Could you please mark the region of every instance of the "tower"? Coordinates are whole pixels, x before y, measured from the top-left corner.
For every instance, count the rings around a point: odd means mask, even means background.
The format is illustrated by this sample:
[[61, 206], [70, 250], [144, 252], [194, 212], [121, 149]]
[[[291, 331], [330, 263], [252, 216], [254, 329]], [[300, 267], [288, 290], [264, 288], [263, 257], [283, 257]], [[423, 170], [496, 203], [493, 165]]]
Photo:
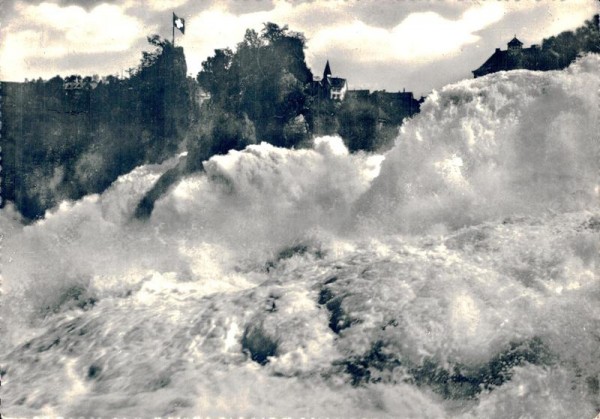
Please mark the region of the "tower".
[[323, 81], [326, 81], [328, 77], [329, 75], [330, 77], [332, 73], [330, 67], [329, 61], [327, 60], [325, 68], [323, 74]]
[[523, 43], [516, 38], [516, 34], [513, 39], [507, 44], [508, 48], [508, 51], [512, 51], [517, 52], [515, 51], [520, 51], [522, 48]]

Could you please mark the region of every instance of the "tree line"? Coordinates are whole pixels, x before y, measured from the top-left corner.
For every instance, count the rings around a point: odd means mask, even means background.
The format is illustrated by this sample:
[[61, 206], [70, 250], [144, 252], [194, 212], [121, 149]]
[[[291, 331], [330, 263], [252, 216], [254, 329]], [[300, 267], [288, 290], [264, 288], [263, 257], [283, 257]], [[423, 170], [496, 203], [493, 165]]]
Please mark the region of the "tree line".
[[[199, 113], [192, 96], [196, 83], [186, 77], [186, 67], [182, 49], [153, 37], [149, 39], [157, 49], [144, 55], [140, 64], [125, 80], [110, 76], [102, 80], [73, 75], [64, 79], [58, 76], [44, 82], [39, 80], [25, 83], [2, 83], [2, 106], [3, 120], [1, 136], [3, 166], [1, 174], [3, 199], [14, 202], [18, 210], [28, 219], [40, 218], [47, 209], [66, 199], [77, 199], [87, 194], [102, 192], [119, 176], [142, 164], [159, 162], [171, 156], [181, 148], [181, 140], [189, 128], [192, 116]], [[77, 81], [78, 88], [65, 88]]]

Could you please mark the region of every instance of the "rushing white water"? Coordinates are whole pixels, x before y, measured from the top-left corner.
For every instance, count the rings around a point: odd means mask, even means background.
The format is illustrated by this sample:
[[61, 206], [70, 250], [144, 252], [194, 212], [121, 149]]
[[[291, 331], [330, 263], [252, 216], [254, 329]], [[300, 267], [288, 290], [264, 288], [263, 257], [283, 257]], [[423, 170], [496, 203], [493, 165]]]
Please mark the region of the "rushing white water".
[[24, 226], [10, 207], [1, 211], [2, 262], [0, 367], [2, 371], [2, 413], [11, 416], [276, 416], [513, 418], [594, 417], [600, 409], [600, 296], [599, 119], [600, 57], [590, 55], [562, 72], [515, 71], [457, 83], [430, 95], [420, 114], [404, 125], [395, 147], [384, 156], [348, 153], [339, 138], [319, 138], [312, 150], [286, 150], [263, 144], [210, 159], [203, 174], [183, 179], [157, 203], [152, 217], [144, 222], [131, 220], [137, 201], [176, 160], [139, 168], [117, 180], [106, 192], [59, 206], [34, 225]]

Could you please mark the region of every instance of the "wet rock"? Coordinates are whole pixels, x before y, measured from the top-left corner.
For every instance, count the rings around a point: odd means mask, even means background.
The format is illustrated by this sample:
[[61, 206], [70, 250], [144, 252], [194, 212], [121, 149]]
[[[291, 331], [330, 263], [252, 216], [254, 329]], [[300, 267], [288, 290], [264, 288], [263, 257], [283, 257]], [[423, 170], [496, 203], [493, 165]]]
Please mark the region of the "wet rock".
[[269, 357], [276, 356], [278, 348], [278, 342], [267, 334], [261, 325], [251, 325], [246, 328], [243, 334], [241, 342], [243, 350], [248, 352], [252, 360], [262, 365], [266, 365], [269, 361]]

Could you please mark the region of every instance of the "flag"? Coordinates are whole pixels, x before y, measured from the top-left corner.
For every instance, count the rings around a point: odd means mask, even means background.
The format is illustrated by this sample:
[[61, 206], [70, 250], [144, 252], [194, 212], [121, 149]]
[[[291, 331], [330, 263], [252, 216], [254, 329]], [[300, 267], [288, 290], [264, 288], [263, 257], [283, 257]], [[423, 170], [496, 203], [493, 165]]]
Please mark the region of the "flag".
[[173, 13], [173, 27], [176, 28], [181, 31], [182, 34], [185, 34], [185, 19], [179, 17]]

